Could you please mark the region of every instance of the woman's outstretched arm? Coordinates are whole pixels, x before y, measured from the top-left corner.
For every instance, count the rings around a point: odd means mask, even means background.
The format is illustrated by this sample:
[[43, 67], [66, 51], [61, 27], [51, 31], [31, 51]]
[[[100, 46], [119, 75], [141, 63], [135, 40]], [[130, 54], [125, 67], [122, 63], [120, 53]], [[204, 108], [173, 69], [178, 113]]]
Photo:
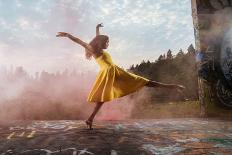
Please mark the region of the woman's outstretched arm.
[[73, 41], [77, 43], [92, 53], [94, 53], [92, 47], [88, 44], [80, 39], [71, 35], [71, 34], [64, 32], [57, 32], [59, 33], [55, 36], [58, 37], [67, 37]]
[[100, 35], [100, 27], [103, 27], [103, 24], [101, 23], [97, 25], [96, 28], [96, 36]]

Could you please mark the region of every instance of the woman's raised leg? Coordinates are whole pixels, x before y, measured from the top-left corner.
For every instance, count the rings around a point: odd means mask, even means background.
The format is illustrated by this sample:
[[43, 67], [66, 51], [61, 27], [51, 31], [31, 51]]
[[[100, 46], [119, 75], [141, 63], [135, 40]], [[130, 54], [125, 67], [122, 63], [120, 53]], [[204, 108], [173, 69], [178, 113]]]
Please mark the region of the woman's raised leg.
[[144, 86], [151, 87], [157, 87], [164, 88], [175, 89], [179, 89], [180, 90], [185, 89], [185, 87], [181, 85], [171, 84], [167, 84], [159, 82], [154, 81], [150, 81]]

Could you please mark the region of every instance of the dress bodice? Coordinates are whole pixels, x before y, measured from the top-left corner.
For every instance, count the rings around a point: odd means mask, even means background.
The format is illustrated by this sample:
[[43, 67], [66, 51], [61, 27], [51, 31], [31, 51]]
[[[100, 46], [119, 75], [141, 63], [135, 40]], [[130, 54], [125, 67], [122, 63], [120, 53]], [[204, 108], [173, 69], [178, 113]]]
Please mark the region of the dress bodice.
[[103, 50], [103, 54], [100, 56], [96, 58], [97, 63], [99, 64], [101, 68], [105, 68], [110, 66], [114, 66], [114, 64], [111, 57], [108, 52], [104, 51]]

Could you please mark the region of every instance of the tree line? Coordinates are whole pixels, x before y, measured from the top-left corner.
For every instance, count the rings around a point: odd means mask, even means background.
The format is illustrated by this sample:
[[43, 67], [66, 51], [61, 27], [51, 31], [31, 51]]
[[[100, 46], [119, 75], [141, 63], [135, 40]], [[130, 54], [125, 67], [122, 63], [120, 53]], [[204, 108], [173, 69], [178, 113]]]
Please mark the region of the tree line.
[[155, 100], [160, 101], [170, 101], [177, 100], [175, 101], [186, 100], [197, 100], [198, 96], [197, 73], [196, 69], [195, 56], [196, 52], [192, 44], [187, 48], [187, 50], [185, 53], [181, 48], [179, 51], [176, 55], [173, 55], [173, 51], [170, 49], [165, 53], [160, 55], [157, 60], [153, 61], [155, 62], [150, 62], [149, 60], [145, 61], [143, 60], [140, 64], [132, 65], [129, 70], [130, 71], [134, 73], [145, 77], [149, 79], [161, 82], [168, 83], [172, 83], [184, 85], [186, 88], [182, 94], [178, 92], [169, 90], [169, 91], [162, 89], [155, 91], [150, 90], [151, 97]]

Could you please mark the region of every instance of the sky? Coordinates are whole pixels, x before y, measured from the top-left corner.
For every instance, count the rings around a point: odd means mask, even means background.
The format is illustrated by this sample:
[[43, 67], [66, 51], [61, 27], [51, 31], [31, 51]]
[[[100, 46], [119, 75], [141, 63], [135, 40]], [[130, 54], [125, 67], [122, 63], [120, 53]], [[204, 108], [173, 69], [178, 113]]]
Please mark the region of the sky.
[[0, 65], [9, 67], [21, 66], [31, 74], [42, 71], [53, 72], [61, 71], [65, 69], [73, 70], [74, 69], [80, 72], [93, 71], [97, 71], [99, 68], [94, 60], [88, 61], [85, 57], [83, 48], [77, 44], [66, 38], [59, 38], [54, 36], [60, 31], [67, 32], [88, 42], [95, 36], [95, 28], [98, 23], [103, 23], [104, 27], [101, 29], [101, 33], [110, 36], [110, 44], [107, 50], [111, 55], [115, 64], [126, 69], [132, 65], [139, 63], [143, 60], [155, 61], [159, 55], [165, 53], [170, 49], [176, 54], [180, 48], [185, 51], [190, 44], [194, 44], [194, 39], [193, 26], [191, 12], [191, 0], [9, 0], [0, 0]]

